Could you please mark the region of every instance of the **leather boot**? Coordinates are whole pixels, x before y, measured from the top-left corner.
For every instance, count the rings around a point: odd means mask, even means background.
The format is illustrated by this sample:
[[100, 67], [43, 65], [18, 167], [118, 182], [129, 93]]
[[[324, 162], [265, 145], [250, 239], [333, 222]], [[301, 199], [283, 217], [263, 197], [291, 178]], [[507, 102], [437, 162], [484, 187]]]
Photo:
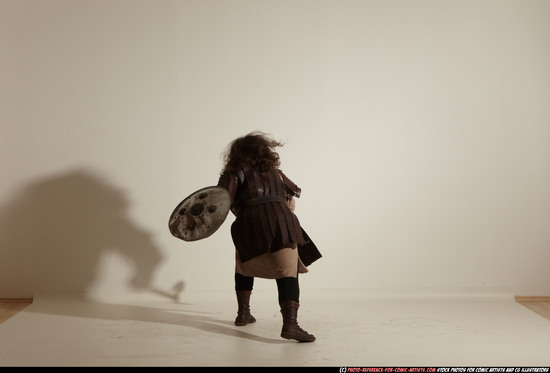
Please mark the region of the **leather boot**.
[[292, 339], [296, 340], [300, 342], [311, 342], [315, 341], [315, 337], [307, 332], [300, 328], [297, 321], [297, 315], [299, 306], [299, 302], [289, 301], [280, 302], [282, 316], [283, 318], [283, 325], [281, 333], [281, 337], [287, 339]]
[[249, 298], [250, 300], [251, 291], [237, 290], [236, 293], [238, 305], [238, 312], [237, 316], [235, 320], [235, 325], [239, 326], [243, 326], [256, 321], [256, 320], [250, 313]]

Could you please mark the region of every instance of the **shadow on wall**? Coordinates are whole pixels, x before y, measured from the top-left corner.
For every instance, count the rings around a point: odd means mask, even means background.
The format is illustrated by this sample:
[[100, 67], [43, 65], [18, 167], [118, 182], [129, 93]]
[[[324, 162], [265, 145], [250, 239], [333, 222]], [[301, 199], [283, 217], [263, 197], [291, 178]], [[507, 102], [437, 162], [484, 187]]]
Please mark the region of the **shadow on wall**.
[[34, 292], [86, 292], [96, 279], [100, 257], [107, 252], [116, 252], [128, 262], [133, 273], [128, 280], [128, 287], [136, 290], [150, 289], [155, 271], [162, 260], [161, 253], [149, 233], [130, 220], [127, 214], [129, 204], [123, 192], [92, 173], [82, 170], [76, 170], [35, 182], [24, 189], [7, 205], [0, 209], [0, 297], [30, 298]]

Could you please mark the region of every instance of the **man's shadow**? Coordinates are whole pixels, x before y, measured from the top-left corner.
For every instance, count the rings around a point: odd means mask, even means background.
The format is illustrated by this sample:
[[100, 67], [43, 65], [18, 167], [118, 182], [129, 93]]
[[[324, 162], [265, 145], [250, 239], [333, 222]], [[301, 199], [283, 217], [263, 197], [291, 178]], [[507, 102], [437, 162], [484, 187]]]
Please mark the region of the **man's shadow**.
[[170, 289], [164, 290], [154, 286], [154, 275], [162, 261], [162, 255], [151, 234], [131, 220], [128, 215], [129, 203], [124, 192], [97, 175], [85, 170], [74, 170], [36, 181], [24, 188], [5, 206], [0, 207], [0, 292], [8, 294], [14, 288], [33, 293], [68, 293], [83, 306], [57, 307], [53, 310], [39, 305], [29, 307], [27, 311], [104, 319], [125, 319], [147, 322], [163, 322], [176, 325], [193, 327], [202, 330], [269, 342], [275, 341], [236, 330], [225, 321], [212, 319], [208, 316], [149, 307], [104, 303], [89, 298], [86, 294], [99, 274], [98, 269], [101, 256], [108, 252], [114, 252], [125, 259], [132, 271], [127, 284], [129, 291], [150, 292], [167, 298], [176, 303], [184, 287], [183, 282], [179, 282]]
[[[243, 327], [234, 326], [233, 320], [215, 318], [216, 311], [212, 313], [190, 309], [186, 303], [158, 304], [154, 307], [139, 305], [112, 303], [88, 299], [78, 299], [71, 297], [54, 297], [55, 309], [51, 299], [45, 302], [40, 302], [27, 308], [25, 312], [31, 312], [64, 316], [115, 321], [136, 321], [144, 324], [148, 323], [155, 324], [159, 323], [181, 328], [182, 336], [186, 335], [186, 328], [192, 328], [204, 332], [223, 335], [265, 343], [274, 344], [288, 343], [292, 341], [271, 338], [258, 335]], [[121, 327], [120, 329], [114, 328], [107, 332], [117, 334], [131, 332]]]
[[133, 272], [127, 283], [130, 289], [145, 289], [151, 286], [155, 271], [162, 260], [161, 251], [154, 242], [152, 235], [132, 221], [128, 216], [129, 203], [123, 191], [108, 183], [97, 175], [84, 170], [75, 170], [36, 181], [23, 189], [9, 203], [0, 210], [0, 265], [3, 269], [9, 263], [10, 267], [1, 278], [4, 284], [21, 285], [31, 292], [62, 292], [85, 293], [93, 283], [101, 256], [108, 252], [114, 252], [126, 259]]

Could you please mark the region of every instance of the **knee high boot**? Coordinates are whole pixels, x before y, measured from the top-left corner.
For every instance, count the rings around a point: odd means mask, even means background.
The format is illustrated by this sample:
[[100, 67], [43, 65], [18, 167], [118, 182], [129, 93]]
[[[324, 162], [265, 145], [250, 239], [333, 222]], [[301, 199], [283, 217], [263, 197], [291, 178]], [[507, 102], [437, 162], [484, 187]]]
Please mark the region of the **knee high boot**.
[[243, 290], [236, 290], [237, 301], [238, 305], [238, 311], [237, 316], [235, 320], [235, 325], [239, 326], [243, 326], [256, 321], [256, 320], [250, 313], [250, 308], [249, 303], [251, 291]]
[[297, 318], [299, 303], [294, 301], [282, 301], [280, 303], [281, 311], [283, 319], [283, 325], [281, 333], [281, 337], [287, 339], [292, 339], [296, 340], [300, 342], [311, 342], [315, 341], [315, 337], [305, 331], [298, 325]]

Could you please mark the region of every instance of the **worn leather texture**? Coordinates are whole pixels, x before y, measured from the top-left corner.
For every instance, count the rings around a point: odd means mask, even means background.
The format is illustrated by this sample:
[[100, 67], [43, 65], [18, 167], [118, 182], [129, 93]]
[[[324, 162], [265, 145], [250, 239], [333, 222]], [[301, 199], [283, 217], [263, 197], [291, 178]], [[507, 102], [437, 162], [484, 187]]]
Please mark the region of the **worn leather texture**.
[[236, 218], [231, 227], [231, 234], [237, 251], [242, 263], [267, 252], [274, 252], [283, 248], [298, 246], [299, 250], [305, 248], [308, 265], [321, 256], [316, 247], [302, 229], [298, 217], [291, 211], [286, 202], [292, 197], [299, 198], [302, 190], [280, 170], [272, 170], [261, 173], [250, 167], [245, 167], [237, 172], [226, 172], [221, 175], [217, 185], [229, 190], [232, 202], [231, 209]]

